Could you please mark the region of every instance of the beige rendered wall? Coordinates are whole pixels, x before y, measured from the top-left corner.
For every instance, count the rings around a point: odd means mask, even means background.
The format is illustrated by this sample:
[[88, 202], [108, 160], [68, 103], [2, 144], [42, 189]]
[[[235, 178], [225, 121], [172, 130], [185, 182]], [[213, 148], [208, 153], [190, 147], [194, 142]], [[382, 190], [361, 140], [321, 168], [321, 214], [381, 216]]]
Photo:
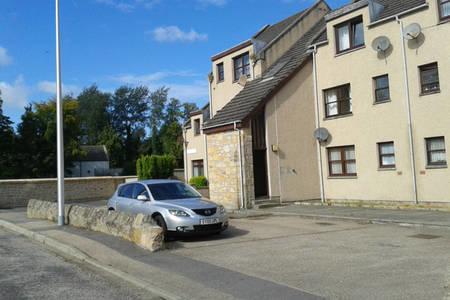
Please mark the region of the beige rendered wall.
[[186, 150], [186, 166], [187, 182], [193, 177], [192, 161], [197, 160], [203, 160], [205, 176], [208, 178], [208, 171], [206, 157], [206, 153], [205, 136], [202, 129], [200, 135], [194, 135], [194, 120], [200, 119], [200, 124], [203, 125], [203, 115], [199, 114], [191, 117], [191, 127], [186, 129], [186, 139], [187, 143]]
[[274, 63], [288, 50], [308, 31], [321, 19], [322, 19], [327, 12], [328, 8], [324, 2], [320, 2], [317, 6], [308, 13], [308, 15], [304, 16], [303, 19], [294, 26], [280, 38], [266, 49], [264, 55], [264, 59], [262, 65], [263, 71], [267, 70], [270, 66]]
[[[234, 81], [234, 73], [233, 58], [245, 53], [249, 52], [251, 58], [253, 51], [253, 45], [250, 46], [243, 48], [217, 60], [212, 62], [212, 69], [214, 76], [214, 80], [211, 84], [211, 92], [212, 100], [210, 103], [211, 107], [212, 115], [213, 116], [222, 108], [236, 95], [244, 88]], [[224, 81], [220, 82], [217, 81], [218, 78], [217, 73], [217, 64], [224, 63]], [[255, 76], [253, 68], [251, 66], [251, 75], [249, 81], [256, 77]], [[250, 60], [250, 64], [252, 65], [254, 61]]]
[[[368, 27], [369, 17], [368, 7], [329, 22], [327, 26], [329, 44], [318, 48], [317, 62], [320, 116], [320, 126], [328, 129], [332, 136], [331, 141], [322, 148], [326, 198], [334, 200], [380, 200], [413, 201], [413, 188], [408, 133], [405, 89], [399, 24], [393, 21], [374, 27]], [[430, 1], [429, 9], [401, 18], [405, 26], [413, 22], [421, 24], [425, 38], [425, 42], [418, 47], [416, 42], [406, 43], [407, 60], [413, 123], [414, 147], [416, 158], [419, 201], [450, 201], [450, 173], [448, 168], [438, 169], [426, 169], [425, 137], [446, 136], [447, 159], [450, 159], [450, 87], [447, 83], [450, 79], [450, 40], [446, 37], [450, 37], [450, 23], [439, 24], [436, 1]], [[336, 55], [334, 29], [333, 25], [363, 14], [365, 29], [365, 47], [346, 54]], [[326, 147], [340, 146], [355, 145], [356, 157], [357, 177], [347, 178], [329, 178], [327, 151]], [[351, 82], [351, 95], [354, 114], [341, 118], [325, 119], [323, 90]], [[441, 92], [433, 95], [420, 96], [420, 89], [418, 66], [437, 61], [439, 65]], [[395, 141], [396, 168], [389, 170], [379, 170], [377, 142]], [[389, 74], [391, 101], [383, 104], [374, 104], [373, 85], [372, 77]], [[387, 36], [393, 45], [385, 57], [376, 53], [371, 47], [372, 40], [381, 35]]]
[[[267, 138], [270, 196], [280, 196], [282, 201], [308, 200], [320, 198], [320, 189], [316, 142], [313, 136], [315, 125], [314, 101], [312, 71], [312, 62], [308, 61], [300, 71], [266, 104], [266, 132]], [[272, 152], [272, 145], [278, 145], [278, 152]]]

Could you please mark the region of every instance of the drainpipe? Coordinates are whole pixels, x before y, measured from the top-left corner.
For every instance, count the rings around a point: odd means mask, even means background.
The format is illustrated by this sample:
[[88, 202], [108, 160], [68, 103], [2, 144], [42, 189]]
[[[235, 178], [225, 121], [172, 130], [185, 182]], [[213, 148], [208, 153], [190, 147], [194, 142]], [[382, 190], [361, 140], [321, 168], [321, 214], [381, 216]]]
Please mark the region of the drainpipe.
[[409, 141], [409, 145], [412, 174], [413, 194], [414, 200], [417, 205], [419, 203], [418, 196], [417, 186], [416, 169], [415, 155], [414, 150], [413, 129], [412, 122], [411, 103], [410, 98], [409, 83], [407, 63], [407, 59], [405, 46], [404, 35], [404, 28], [403, 23], [397, 14], [396, 20], [400, 27], [400, 36], [402, 48], [402, 53], [404, 73], [404, 80], [406, 101], [407, 113], [408, 127]]
[[203, 131], [204, 139], [205, 151], [204, 156], [205, 154], [205, 177], [208, 178], [209, 178], [209, 174], [208, 167], [209, 163], [208, 162], [208, 149], [207, 140], [207, 136]]
[[187, 160], [187, 148], [186, 131], [187, 131], [186, 128], [183, 128], [183, 143], [184, 161], [184, 172], [185, 182], [188, 183], [188, 179]]
[[[280, 160], [279, 149], [278, 150], [277, 156], [278, 172], [278, 183], [280, 199], [280, 203], [283, 203], [282, 189], [281, 176], [281, 164]], [[278, 100], [277, 102], [278, 97], [276, 96], [274, 97], [275, 103], [275, 127], [276, 139], [277, 147], [279, 147], [279, 140], [278, 121]]]
[[[317, 57], [316, 59], [317, 51], [317, 45], [315, 45], [312, 51], [313, 57], [313, 78], [314, 88], [315, 110], [316, 118], [315, 122], [316, 128], [320, 128], [320, 116], [318, 94], [317, 71]], [[325, 202], [324, 175], [323, 172], [323, 162], [322, 158], [321, 145], [319, 140], [316, 141], [317, 149], [317, 153], [319, 170], [320, 184], [320, 191], [321, 201], [323, 205]]]
[[234, 130], [239, 132], [238, 133], [238, 153], [239, 157], [240, 185], [240, 202], [241, 200], [240, 207], [241, 209], [245, 209], [246, 207], [244, 199], [244, 183], [243, 164], [242, 152], [241, 133], [241, 129], [237, 127], [237, 122], [234, 122]]

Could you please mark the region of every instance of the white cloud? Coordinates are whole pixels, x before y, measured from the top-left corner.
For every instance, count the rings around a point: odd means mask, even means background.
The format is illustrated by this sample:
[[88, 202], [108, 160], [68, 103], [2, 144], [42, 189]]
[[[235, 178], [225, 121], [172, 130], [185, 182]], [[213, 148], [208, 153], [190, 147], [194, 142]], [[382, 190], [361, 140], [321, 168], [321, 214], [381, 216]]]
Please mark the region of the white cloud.
[[[145, 85], [151, 90], [155, 90], [160, 87], [163, 86], [170, 88], [170, 97], [174, 97], [184, 101], [189, 101], [204, 100], [208, 98], [208, 86], [206, 78], [203, 80], [199, 80], [200, 76], [199, 74], [189, 71], [163, 71], [142, 75], [133, 75], [133, 74], [114, 76], [110, 77], [113, 81], [133, 86], [140, 85]], [[196, 78], [196, 79], [186, 83], [172, 83], [177, 79], [181, 78]]]
[[[43, 93], [52, 94], [52, 95], [56, 94], [56, 83], [51, 81], [42, 81], [37, 84], [37, 89]], [[67, 85], [63, 84], [62, 89], [63, 95], [71, 94], [76, 95], [80, 93], [81, 92], [81, 88], [75, 85]]]
[[19, 75], [13, 83], [1, 82], [0, 83], [1, 96], [4, 101], [4, 106], [7, 108], [21, 108], [25, 107], [29, 103], [28, 99], [30, 92], [29, 88], [26, 86], [24, 78], [22, 75]]
[[106, 5], [114, 8], [119, 10], [123, 12], [130, 12], [140, 6], [149, 9], [160, 2], [160, 0], [94, 0], [98, 3]]
[[227, 2], [227, 0], [197, 0], [197, 2], [203, 5], [209, 5], [220, 6], [224, 6]]
[[10, 56], [9, 55], [6, 48], [0, 46], [0, 66], [4, 66], [8, 65], [12, 63], [12, 57]]
[[150, 32], [152, 33], [154, 39], [159, 42], [187, 42], [204, 41], [208, 39], [208, 35], [206, 34], [199, 33], [192, 29], [189, 31], [182, 31], [179, 27], [175, 26], [169, 26], [165, 27], [159, 27]]

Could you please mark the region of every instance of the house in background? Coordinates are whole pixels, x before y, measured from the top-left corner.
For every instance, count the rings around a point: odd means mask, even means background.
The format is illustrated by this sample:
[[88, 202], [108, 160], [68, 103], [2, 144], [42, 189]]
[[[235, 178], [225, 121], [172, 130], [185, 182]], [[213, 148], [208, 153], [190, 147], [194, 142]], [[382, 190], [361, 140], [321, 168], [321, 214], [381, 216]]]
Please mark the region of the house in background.
[[103, 176], [107, 176], [111, 175], [110, 164], [108, 152], [104, 145], [84, 145], [79, 147], [85, 154], [73, 161], [73, 166], [70, 170], [70, 174], [67, 176], [76, 177], [86, 177]]
[[190, 114], [190, 119], [185, 124], [183, 129], [184, 145], [184, 178], [187, 183], [192, 177], [203, 176], [208, 177], [207, 158], [205, 138], [202, 127], [204, 122], [208, 120], [210, 115], [210, 106], [208, 104], [201, 109]]

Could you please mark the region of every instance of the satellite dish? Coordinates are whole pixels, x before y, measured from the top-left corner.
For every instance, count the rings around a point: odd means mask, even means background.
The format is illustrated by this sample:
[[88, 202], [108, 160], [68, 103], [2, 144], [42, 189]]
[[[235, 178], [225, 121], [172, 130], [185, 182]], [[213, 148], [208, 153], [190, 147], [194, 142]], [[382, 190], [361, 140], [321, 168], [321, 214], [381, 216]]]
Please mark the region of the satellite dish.
[[404, 29], [404, 38], [408, 40], [413, 40], [418, 38], [422, 31], [421, 26], [417, 23], [413, 23], [409, 25]]
[[214, 76], [212, 72], [211, 71], [208, 75], [208, 79], [210, 83], [212, 83], [214, 79]]
[[330, 135], [329, 131], [325, 128], [319, 128], [314, 131], [314, 137], [320, 142], [325, 142], [329, 139]]
[[247, 75], [241, 75], [238, 81], [238, 84], [242, 86], [245, 86], [248, 80], [248, 79]]
[[384, 52], [389, 49], [389, 48], [391, 45], [389, 38], [385, 36], [380, 36], [376, 38], [375, 38], [372, 43], [372, 47], [375, 51], [380, 52]]

